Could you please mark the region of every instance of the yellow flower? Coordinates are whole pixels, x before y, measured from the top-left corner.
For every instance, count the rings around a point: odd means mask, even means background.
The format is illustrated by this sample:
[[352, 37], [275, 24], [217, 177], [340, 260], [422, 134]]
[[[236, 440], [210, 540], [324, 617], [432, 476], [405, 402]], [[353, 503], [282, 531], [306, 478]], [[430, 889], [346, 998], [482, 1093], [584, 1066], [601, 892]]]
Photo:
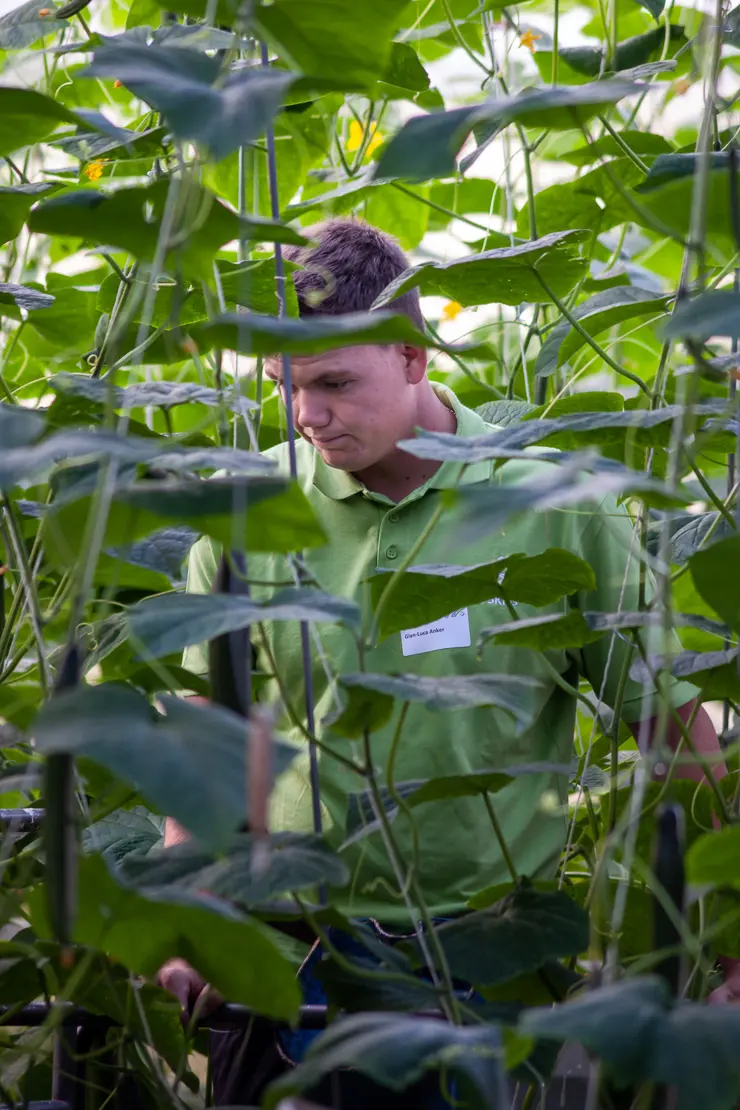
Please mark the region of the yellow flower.
[[533, 55], [535, 52], [534, 42], [542, 38], [542, 35], [534, 34], [531, 29], [527, 29], [520, 37], [520, 45], [529, 49]]
[[683, 95], [688, 91], [692, 83], [690, 79], [686, 78], [683, 78], [675, 82], [674, 87], [675, 93], [678, 95]]
[[47, 17], [48, 15], [52, 14], [52, 9], [48, 8], [40, 8], [37, 15], [41, 18]]
[[450, 301], [442, 308], [442, 319], [446, 321], [454, 320], [463, 310], [463, 306], [459, 303], [455, 301]]
[[87, 178], [92, 181], [97, 181], [102, 176], [105, 164], [103, 160], [98, 160], [90, 163], [84, 168], [84, 173]]
[[[351, 120], [349, 127], [349, 134], [346, 148], [348, 153], [353, 153], [359, 151], [362, 145], [365, 133], [363, 126], [356, 120]], [[377, 132], [377, 124], [374, 122], [370, 122], [369, 129], [370, 138], [367, 145], [366, 152], [366, 156], [370, 156], [376, 148], [384, 142], [381, 134]]]
[[119, 80], [117, 78], [114, 82], [114, 88], [121, 88], [123, 83]]

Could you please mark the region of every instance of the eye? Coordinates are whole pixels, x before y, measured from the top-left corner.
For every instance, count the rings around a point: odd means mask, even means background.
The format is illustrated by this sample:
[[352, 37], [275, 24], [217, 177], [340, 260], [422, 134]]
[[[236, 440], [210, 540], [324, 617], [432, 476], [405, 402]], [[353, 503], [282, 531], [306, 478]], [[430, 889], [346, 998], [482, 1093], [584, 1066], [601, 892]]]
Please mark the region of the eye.
[[326, 383], [326, 387], [330, 390], [335, 391], [341, 391], [347, 387], [351, 384], [349, 380], [342, 380], [338, 381], [331, 381]]

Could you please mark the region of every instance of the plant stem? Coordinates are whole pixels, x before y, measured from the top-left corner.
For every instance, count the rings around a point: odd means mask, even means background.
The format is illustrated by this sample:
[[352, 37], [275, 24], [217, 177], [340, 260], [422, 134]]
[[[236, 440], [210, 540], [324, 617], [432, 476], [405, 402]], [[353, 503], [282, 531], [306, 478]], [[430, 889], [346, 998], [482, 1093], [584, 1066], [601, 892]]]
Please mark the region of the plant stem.
[[534, 269], [536, 276], [550, 300], [552, 301], [574, 329], [595, 352], [618, 374], [634, 382], [650, 399], [653, 395], [646, 383], [635, 374], [618, 364], [583, 327], [580, 323], [557, 296], [542, 276], [540, 272]]
[[519, 876], [496, 814], [489, 792], [485, 791], [482, 796], [497, 840], [502, 854], [513, 883], [517, 884], [519, 880]]

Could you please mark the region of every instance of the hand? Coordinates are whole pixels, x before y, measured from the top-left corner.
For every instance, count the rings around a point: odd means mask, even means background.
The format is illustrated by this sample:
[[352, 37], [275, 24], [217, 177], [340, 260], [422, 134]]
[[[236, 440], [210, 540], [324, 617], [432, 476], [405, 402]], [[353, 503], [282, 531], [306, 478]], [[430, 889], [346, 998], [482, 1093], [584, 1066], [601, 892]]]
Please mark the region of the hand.
[[707, 1000], [710, 1005], [727, 1004], [731, 1004], [736, 1005], [740, 1004], [740, 969], [736, 969], [726, 977], [725, 982], [711, 992]]
[[223, 1002], [221, 996], [209, 986], [198, 972], [183, 959], [176, 958], [169, 961], [160, 968], [157, 977], [157, 984], [175, 996], [182, 1006], [181, 1020], [186, 1027], [194, 1013], [199, 1017], [207, 1016], [215, 1011]]

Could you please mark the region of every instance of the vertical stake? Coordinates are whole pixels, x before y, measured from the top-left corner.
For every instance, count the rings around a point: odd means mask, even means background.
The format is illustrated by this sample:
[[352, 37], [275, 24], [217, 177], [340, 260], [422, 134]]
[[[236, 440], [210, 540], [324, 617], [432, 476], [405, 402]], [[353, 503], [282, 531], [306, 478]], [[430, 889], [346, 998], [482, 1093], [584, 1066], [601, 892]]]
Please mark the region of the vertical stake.
[[[311, 667], [309, 631], [307, 622], [300, 622], [301, 651], [305, 690], [306, 724], [311, 737], [315, 734], [315, 706]], [[290, 473], [294, 480], [297, 476], [297, 467], [292, 396], [291, 361], [290, 356], [283, 354], [283, 376], [286, 412]], [[266, 128], [269, 191], [272, 218], [276, 220], [280, 218], [274, 127], [271, 120]], [[313, 826], [314, 832], [319, 836], [322, 831], [318, 761], [315, 745], [309, 741], [310, 774]], [[285, 290], [285, 273], [281, 245], [275, 242], [276, 291], [278, 300], [278, 314], [282, 319], [288, 313]], [[268, 70], [270, 66], [267, 43], [261, 42], [261, 65]], [[322, 889], [321, 902], [326, 899]]]

